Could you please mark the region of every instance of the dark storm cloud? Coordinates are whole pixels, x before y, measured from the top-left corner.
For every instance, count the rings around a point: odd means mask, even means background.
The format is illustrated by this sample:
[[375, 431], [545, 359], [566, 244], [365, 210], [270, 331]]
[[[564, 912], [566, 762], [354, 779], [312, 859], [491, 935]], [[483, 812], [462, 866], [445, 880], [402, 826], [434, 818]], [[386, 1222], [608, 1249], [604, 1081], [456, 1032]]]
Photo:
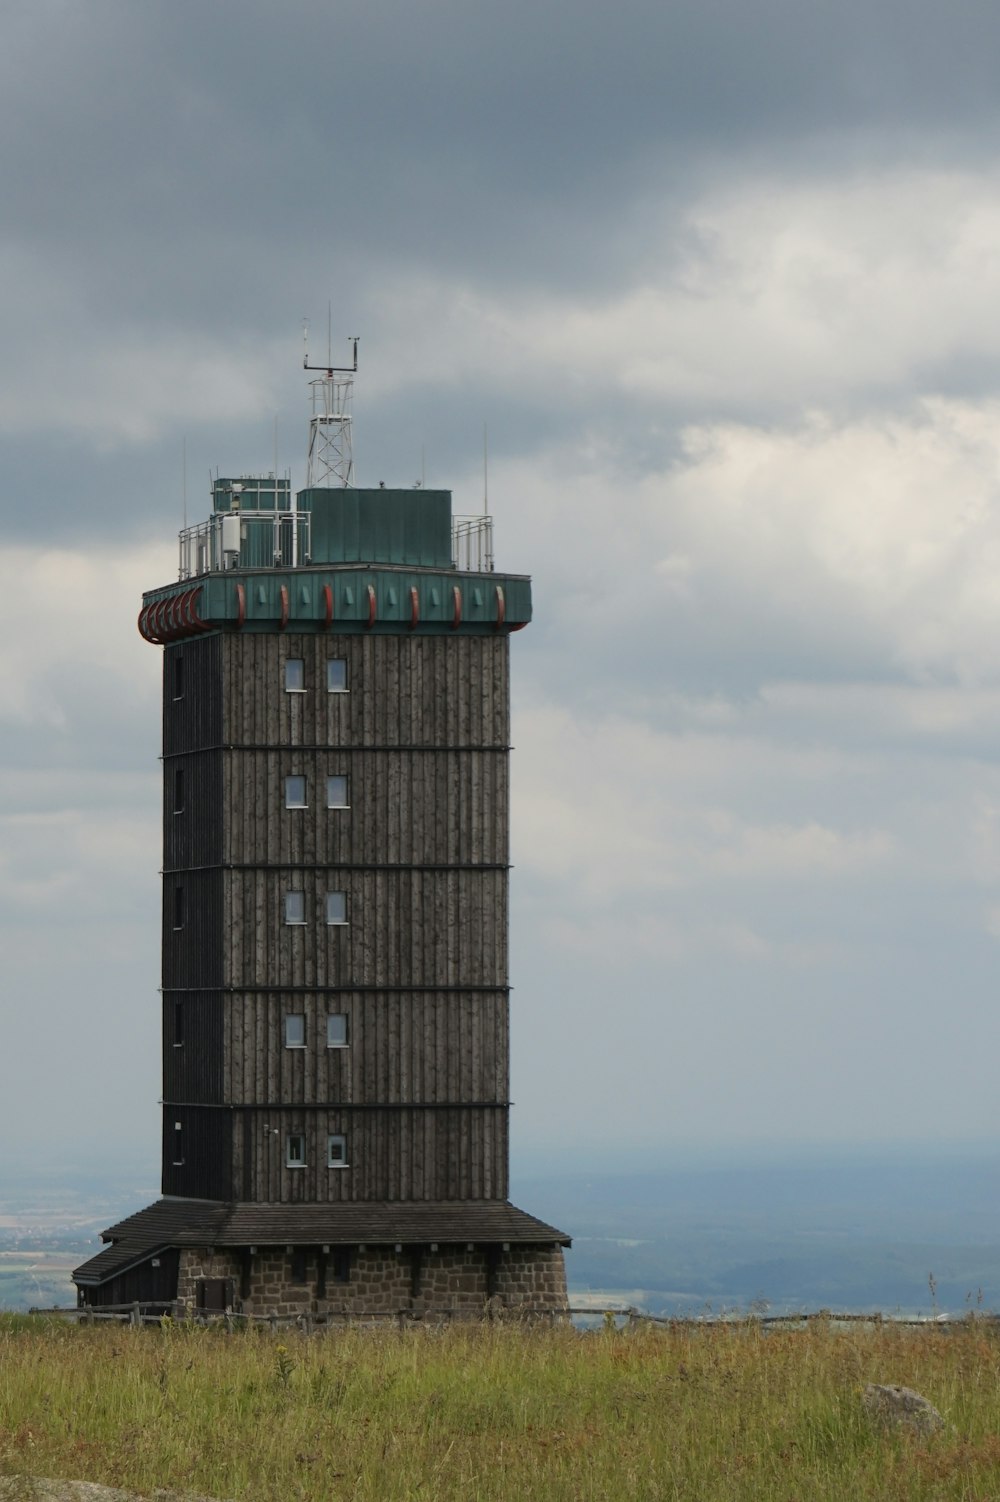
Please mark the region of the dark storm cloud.
[[278, 11], [265, 3], [71, 6], [49, 0], [21, 13], [7, 53], [0, 119], [11, 150], [2, 178], [8, 230], [66, 267], [88, 265], [87, 294], [103, 317], [141, 312], [152, 321], [183, 313], [234, 326], [253, 297], [264, 317], [286, 307], [290, 275], [322, 283], [331, 264], [361, 278], [399, 259], [460, 267], [469, 256], [488, 259], [479, 272], [499, 282], [613, 277], [624, 250], [617, 233], [652, 184], [661, 193], [760, 150], [779, 155], [835, 133], [882, 129], [995, 131], [997, 107], [992, 65], [1000, 38], [1000, 18], [978, 5], [850, 4], [642, 3], [477, 8], [455, 4], [297, 4]]

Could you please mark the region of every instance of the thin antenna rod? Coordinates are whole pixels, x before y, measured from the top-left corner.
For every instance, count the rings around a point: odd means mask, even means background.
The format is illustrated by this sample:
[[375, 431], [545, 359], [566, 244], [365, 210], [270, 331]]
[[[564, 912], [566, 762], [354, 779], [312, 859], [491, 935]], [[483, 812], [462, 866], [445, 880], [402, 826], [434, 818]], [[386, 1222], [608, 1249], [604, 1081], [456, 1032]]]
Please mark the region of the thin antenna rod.
[[486, 422], [484, 420], [483, 429], [483, 449], [484, 493], [483, 512], [484, 516], [488, 514], [488, 435]]
[[426, 470], [425, 453], [426, 455], [425, 445], [421, 444], [421, 488], [426, 489]]
[[186, 435], [182, 437], [182, 486], [183, 508], [183, 524], [185, 531], [187, 527], [187, 469], [186, 446]]

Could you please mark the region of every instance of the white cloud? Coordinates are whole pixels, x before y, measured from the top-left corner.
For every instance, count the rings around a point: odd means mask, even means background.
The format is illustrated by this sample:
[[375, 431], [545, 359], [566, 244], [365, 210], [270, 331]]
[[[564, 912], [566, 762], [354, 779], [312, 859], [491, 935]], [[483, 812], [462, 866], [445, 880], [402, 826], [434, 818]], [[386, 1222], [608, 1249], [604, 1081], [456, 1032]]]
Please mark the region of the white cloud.
[[1000, 357], [1000, 328], [982, 312], [1000, 299], [1000, 266], [993, 250], [1000, 235], [1000, 174], [995, 169], [940, 171], [894, 168], [813, 178], [760, 177], [711, 190], [690, 202], [679, 223], [673, 203], [621, 285], [609, 293], [558, 294], [551, 288], [499, 300], [476, 285], [398, 272], [379, 295], [391, 354], [371, 380], [375, 393], [421, 381], [456, 387], [483, 376], [543, 402], [573, 406], [587, 429], [607, 434], [608, 398], [627, 397], [650, 416], [667, 404], [684, 409], [782, 411], [912, 388], [936, 367], [945, 371], [957, 360]]

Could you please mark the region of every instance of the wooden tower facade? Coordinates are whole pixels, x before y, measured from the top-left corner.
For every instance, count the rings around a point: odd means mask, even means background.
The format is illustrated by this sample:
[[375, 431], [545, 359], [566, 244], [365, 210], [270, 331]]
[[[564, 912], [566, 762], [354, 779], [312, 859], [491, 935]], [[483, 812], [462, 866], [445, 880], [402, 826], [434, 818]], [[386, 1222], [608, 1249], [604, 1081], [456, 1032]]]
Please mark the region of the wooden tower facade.
[[509, 635], [531, 619], [530, 580], [493, 570], [489, 518], [453, 525], [449, 492], [310, 488], [292, 498], [287, 482], [269, 476], [216, 482], [210, 521], [182, 533], [179, 582], [145, 594], [138, 627], [147, 640], [163, 646], [163, 1198], [104, 1234], [109, 1246], [75, 1273], [82, 1303], [180, 1302], [189, 1308], [241, 1308], [249, 1313], [481, 1310], [487, 1300], [551, 1308], [565, 1305], [564, 1235], [508, 1203]]

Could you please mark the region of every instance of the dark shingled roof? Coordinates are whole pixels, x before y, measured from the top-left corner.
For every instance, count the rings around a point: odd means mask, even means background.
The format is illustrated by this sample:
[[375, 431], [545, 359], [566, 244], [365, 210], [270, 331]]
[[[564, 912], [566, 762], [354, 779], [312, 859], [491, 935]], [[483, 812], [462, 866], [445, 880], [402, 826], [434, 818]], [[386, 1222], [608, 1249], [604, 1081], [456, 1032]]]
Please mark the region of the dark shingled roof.
[[359, 1202], [321, 1205], [230, 1203], [197, 1200], [163, 1199], [101, 1233], [113, 1244], [76, 1269], [73, 1275], [77, 1284], [96, 1286], [166, 1248], [205, 1245], [236, 1248], [252, 1246], [465, 1243], [572, 1244], [568, 1235], [503, 1201]]

